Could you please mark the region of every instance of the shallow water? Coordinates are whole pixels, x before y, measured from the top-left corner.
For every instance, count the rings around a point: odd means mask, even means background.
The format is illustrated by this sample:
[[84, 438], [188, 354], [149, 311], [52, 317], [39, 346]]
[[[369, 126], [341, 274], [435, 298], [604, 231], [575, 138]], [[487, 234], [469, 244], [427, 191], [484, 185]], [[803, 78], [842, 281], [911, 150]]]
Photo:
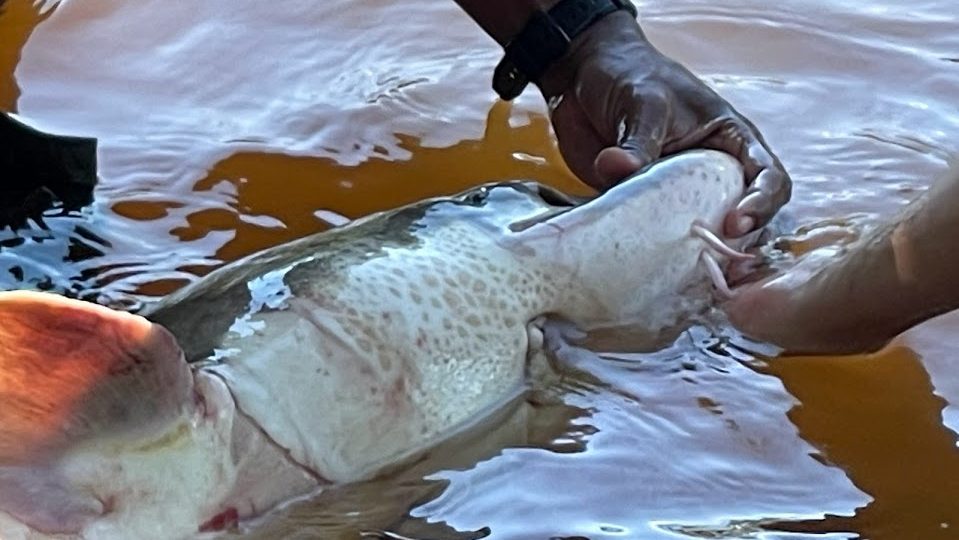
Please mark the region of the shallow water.
[[[531, 92], [512, 107], [496, 103], [487, 82], [498, 51], [450, 1], [336, 2], [225, 0], [179, 3], [150, 0], [70, 0], [35, 5], [30, 0], [9, 0], [0, 18], [0, 106], [47, 130], [100, 138], [101, 180], [95, 206], [80, 216], [47, 220], [51, 230], [32, 229], [17, 247], [0, 247], [0, 287], [40, 286], [78, 293], [95, 289], [105, 301], [149, 301], [242, 254], [326, 228], [321, 209], [353, 216], [500, 178], [530, 178], [585, 193], [560, 164], [539, 98]], [[959, 496], [957, 316], [946, 316], [914, 330], [874, 357], [773, 360], [767, 364], [737, 359], [735, 351], [698, 330], [661, 353], [589, 361], [560, 388], [530, 397], [396, 476], [327, 493], [316, 502], [297, 505], [252, 531], [256, 537], [347, 538], [384, 531], [416, 538], [959, 538]], [[928, 185], [958, 148], [959, 6], [948, 0], [910, 2], [797, 0], [779, 2], [678, 0], [641, 2], [644, 25], [653, 41], [706, 79], [760, 127], [796, 180], [791, 212], [798, 224], [849, 234], [893, 212]], [[809, 243], [833, 242], [844, 235], [813, 233]]]

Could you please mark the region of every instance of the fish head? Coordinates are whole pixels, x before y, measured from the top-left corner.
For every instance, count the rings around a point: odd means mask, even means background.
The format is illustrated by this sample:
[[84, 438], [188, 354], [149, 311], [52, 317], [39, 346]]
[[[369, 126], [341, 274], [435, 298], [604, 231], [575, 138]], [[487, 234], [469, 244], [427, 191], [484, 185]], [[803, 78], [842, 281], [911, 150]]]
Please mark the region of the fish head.
[[[745, 185], [743, 169], [737, 160], [725, 153], [709, 150], [697, 150], [675, 155], [656, 162], [599, 196], [539, 220], [531, 220], [509, 240], [514, 253], [534, 264], [550, 268], [562, 292], [553, 299], [551, 313], [572, 322], [582, 330], [625, 329], [644, 340], [663, 341], [653, 338], [706, 305], [711, 299], [705, 254], [722, 264], [726, 256], [744, 241], [721, 238], [725, 215], [741, 200]], [[704, 233], [734, 249], [720, 254], [702, 238]]]
[[171, 502], [185, 512], [206, 512], [204, 497], [212, 497], [231, 469], [223, 459], [232, 411], [232, 399], [224, 386], [194, 376], [173, 336], [162, 327], [138, 316], [50, 294], [18, 291], [0, 293], [0, 537], [20, 530], [35, 536], [61, 534], [82, 536], [99, 529], [134, 530], [145, 514], [168, 511]]

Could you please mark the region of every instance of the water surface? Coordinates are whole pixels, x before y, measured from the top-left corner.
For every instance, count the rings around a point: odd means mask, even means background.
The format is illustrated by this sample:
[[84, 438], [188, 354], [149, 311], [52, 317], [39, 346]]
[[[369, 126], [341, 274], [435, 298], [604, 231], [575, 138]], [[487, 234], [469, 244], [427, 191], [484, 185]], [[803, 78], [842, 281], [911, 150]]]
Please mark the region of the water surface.
[[[152, 0], [8, 1], [0, 17], [0, 106], [43, 129], [100, 138], [101, 181], [94, 206], [79, 216], [47, 220], [48, 229], [0, 233], [0, 287], [46, 287], [122, 303], [150, 301], [245, 253], [327, 228], [323, 209], [354, 217], [421, 198], [500, 179], [531, 178], [580, 193], [586, 192], [560, 163], [542, 103], [533, 91], [511, 106], [496, 102], [487, 82], [498, 55], [491, 41], [449, 2], [419, 0], [392, 2], [210, 0], [185, 4]], [[423, 463], [385, 479], [331, 491], [316, 501], [295, 506], [249, 532], [254, 537], [343, 538], [390, 534], [419, 538], [955, 538], [959, 533], [959, 453], [956, 446], [959, 394], [959, 317], [945, 316], [909, 333], [879, 355], [851, 358], [748, 360], [702, 330], [655, 354], [593, 359], [558, 388], [532, 395], [432, 454]], [[712, 84], [760, 127], [796, 181], [791, 211], [797, 223], [812, 228], [806, 243], [821, 244], [858, 231], [895, 211], [931, 183], [959, 141], [959, 36], [956, 32], [959, 7], [949, 0], [893, 1], [782, 0], [642, 1], [640, 11], [650, 39]]]

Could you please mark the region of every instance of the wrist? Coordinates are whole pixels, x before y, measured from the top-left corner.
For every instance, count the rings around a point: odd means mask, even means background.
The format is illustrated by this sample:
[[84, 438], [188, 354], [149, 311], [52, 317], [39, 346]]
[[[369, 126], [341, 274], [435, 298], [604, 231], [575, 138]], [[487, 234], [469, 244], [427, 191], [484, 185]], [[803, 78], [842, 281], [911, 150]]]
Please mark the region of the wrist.
[[[508, 101], [520, 95], [529, 83], [538, 83], [549, 68], [571, 52], [573, 42], [588, 41], [585, 36], [596, 34], [594, 27], [603, 20], [622, 12], [628, 13], [634, 22], [637, 12], [630, 0], [558, 0], [549, 11], [540, 10], [533, 13], [521, 31], [504, 46], [504, 58], [497, 64], [493, 74], [493, 88], [501, 98]], [[638, 25], [632, 21], [632, 26], [638, 30]]]
[[658, 53], [648, 41], [637, 20], [624, 10], [609, 14], [597, 21], [570, 42], [569, 48], [565, 54], [550, 64], [540, 78], [534, 82], [546, 99], [561, 95], [573, 84], [581, 67], [592, 62], [598, 61], [603, 55], [628, 56], [634, 59]]

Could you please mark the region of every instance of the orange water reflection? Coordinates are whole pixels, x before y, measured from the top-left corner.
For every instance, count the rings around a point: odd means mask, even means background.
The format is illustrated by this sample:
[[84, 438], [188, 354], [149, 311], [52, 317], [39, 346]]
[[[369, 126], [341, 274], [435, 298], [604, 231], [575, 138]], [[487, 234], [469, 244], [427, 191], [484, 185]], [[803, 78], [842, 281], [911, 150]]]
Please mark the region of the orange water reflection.
[[[224, 181], [232, 185], [236, 199], [229, 204], [234, 212], [218, 211], [197, 212], [189, 216], [187, 225], [170, 232], [184, 241], [207, 235], [214, 228], [235, 231], [235, 236], [216, 252], [221, 260], [234, 260], [253, 251], [323, 230], [327, 227], [316, 211], [328, 209], [352, 219], [407, 204], [421, 199], [454, 193], [482, 183], [503, 180], [533, 178], [576, 194], [586, 194], [590, 191], [561, 165], [556, 151], [547, 144], [549, 133], [546, 119], [534, 116], [527, 125], [514, 128], [509, 127], [509, 106], [499, 102], [490, 110], [483, 139], [465, 140], [448, 147], [436, 148], [423, 147], [415, 137], [399, 135], [399, 147], [412, 153], [409, 160], [370, 159], [354, 166], [343, 165], [332, 159], [258, 153], [237, 153], [215, 164], [206, 176], [195, 184], [194, 191], [203, 194]], [[546, 156], [517, 160], [516, 148], [542, 148]], [[139, 216], [130, 201], [124, 201], [123, 211], [129, 216]], [[267, 217], [271, 225], [265, 225], [254, 217]]]
[[[942, 413], [947, 402], [935, 394], [930, 378], [919, 358], [908, 348], [894, 346], [876, 355], [844, 358], [792, 358], [772, 363], [768, 371], [782, 379], [788, 390], [803, 404], [790, 411], [790, 417], [800, 428], [803, 436], [821, 449], [828, 460], [846, 470], [858, 487], [873, 497], [874, 501], [859, 511], [853, 519], [829, 521], [829, 528], [855, 530], [870, 538], [956, 538], [957, 515], [954, 502], [959, 493], [959, 458], [956, 434], [942, 425]], [[812, 525], [812, 530], [824, 530], [822, 526]]]
[[0, 3], [0, 16], [2, 16], [2, 25], [3, 45], [0, 49], [0, 77], [4, 77], [0, 82], [0, 110], [11, 112], [16, 112], [16, 103], [20, 90], [13, 75], [15, 69], [20, 59], [20, 52], [35, 27], [46, 18], [46, 14], [41, 14], [31, 0], [9, 0]]

